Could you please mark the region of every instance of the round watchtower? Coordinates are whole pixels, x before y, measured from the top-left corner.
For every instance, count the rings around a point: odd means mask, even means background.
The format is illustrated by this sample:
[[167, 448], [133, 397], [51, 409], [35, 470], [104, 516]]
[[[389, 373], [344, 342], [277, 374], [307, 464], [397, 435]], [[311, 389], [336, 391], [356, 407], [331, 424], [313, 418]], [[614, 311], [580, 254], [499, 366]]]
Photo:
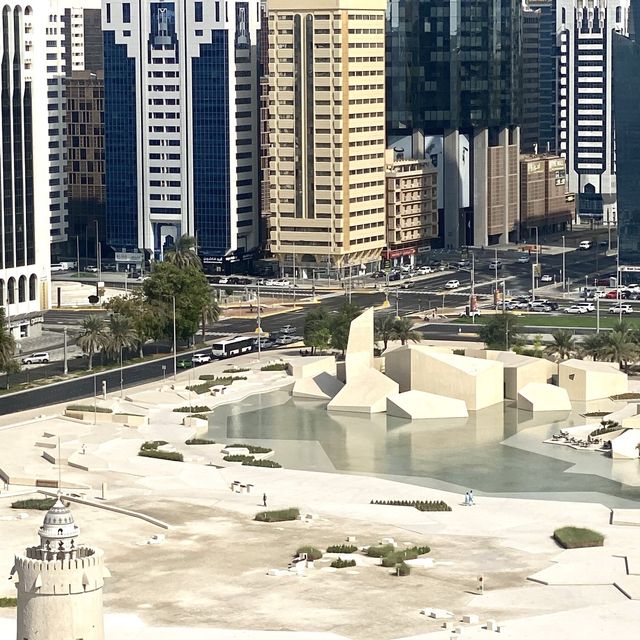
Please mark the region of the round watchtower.
[[16, 555], [12, 574], [17, 573], [17, 640], [104, 640], [103, 621], [102, 592], [104, 580], [109, 574], [103, 562], [102, 550], [77, 544], [79, 530], [68, 507], [59, 498], [45, 516], [43, 524], [39, 531], [40, 545], [27, 548], [24, 555]]

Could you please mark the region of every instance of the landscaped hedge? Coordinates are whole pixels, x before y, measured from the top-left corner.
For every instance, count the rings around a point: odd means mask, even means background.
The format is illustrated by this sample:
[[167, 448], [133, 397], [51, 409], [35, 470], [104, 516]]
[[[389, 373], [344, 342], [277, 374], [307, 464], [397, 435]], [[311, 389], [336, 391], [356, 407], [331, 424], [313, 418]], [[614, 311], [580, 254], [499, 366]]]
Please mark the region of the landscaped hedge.
[[250, 466], [270, 468], [280, 468], [283, 466], [276, 461], [270, 460], [256, 459], [251, 456], [250, 455], [249, 459], [243, 461], [242, 464], [244, 466]]
[[620, 394], [610, 396], [610, 399], [615, 400], [631, 400], [640, 399], [640, 393], [636, 392], [629, 392]]
[[275, 522], [292, 521], [297, 519], [300, 513], [298, 508], [290, 508], [286, 509], [258, 512], [254, 518], [255, 521], [264, 522]]
[[244, 463], [245, 461], [254, 460], [253, 456], [244, 455], [240, 454], [230, 454], [223, 457], [223, 460], [227, 462], [240, 462]]
[[396, 571], [396, 575], [399, 576], [406, 576], [410, 575], [411, 571], [411, 567], [405, 563], [403, 562], [397, 566]]
[[188, 416], [186, 417], [191, 418], [196, 418], [204, 420], [208, 420], [208, 416], [207, 414], [199, 413], [195, 413]]
[[255, 445], [238, 443], [226, 445], [225, 449], [236, 448], [245, 448], [252, 454], [256, 454], [271, 453], [272, 449]]
[[402, 550], [395, 551], [386, 556], [383, 557], [382, 562], [382, 566], [387, 567], [392, 567], [407, 560], [412, 560], [418, 558], [419, 556], [430, 552], [430, 547], [426, 546], [421, 547], [414, 547]]
[[193, 385], [187, 386], [186, 389], [197, 393], [198, 394], [203, 394], [209, 392], [213, 386], [221, 385], [228, 386], [237, 380], [246, 380], [247, 378], [243, 376], [221, 377], [217, 377], [214, 375], [204, 374], [199, 377], [203, 382]]
[[366, 555], [370, 557], [383, 558], [387, 556], [395, 551], [395, 547], [389, 544], [387, 545], [374, 546], [367, 548]]
[[47, 511], [55, 504], [56, 500], [55, 498], [43, 498], [41, 499], [27, 499], [16, 501], [11, 504], [11, 508], [18, 509], [27, 509]]
[[413, 507], [420, 511], [452, 511], [451, 507], [441, 500], [435, 501], [405, 500], [371, 500], [370, 504], [394, 506], [404, 506]]
[[145, 451], [156, 450], [161, 446], [168, 444], [168, 442], [163, 440], [157, 440], [153, 441], [147, 441], [142, 444], [140, 448]]
[[356, 567], [356, 560], [344, 560], [341, 558], [339, 558], [335, 560], [329, 565], [333, 568], [339, 569], [349, 567]]
[[13, 597], [0, 597], [0, 608], [12, 608], [17, 606], [17, 598]]
[[553, 537], [563, 548], [567, 549], [603, 546], [604, 540], [604, 536], [598, 532], [585, 528], [568, 526], [557, 529], [553, 532]]
[[322, 558], [323, 554], [321, 550], [315, 547], [311, 546], [303, 546], [298, 548], [295, 555], [298, 557], [303, 553], [307, 553], [307, 559], [313, 561], [318, 560]]
[[97, 406], [76, 404], [77, 405], [68, 405], [65, 409], [71, 411], [86, 412], [107, 413], [113, 413], [113, 409], [109, 408]]
[[210, 412], [211, 408], [205, 405], [193, 405], [189, 406], [186, 406], [175, 408], [174, 407], [173, 412], [187, 413], [191, 414], [195, 414], [205, 412]]
[[341, 553], [348, 554], [353, 553], [357, 551], [357, 547], [354, 545], [349, 545], [342, 544], [338, 545], [332, 545], [328, 546], [326, 552], [329, 553]]
[[261, 367], [261, 371], [283, 371], [287, 370], [289, 364], [285, 363], [273, 363], [271, 364], [265, 365]]
[[173, 452], [153, 450], [143, 450], [141, 449], [138, 453], [139, 456], [174, 461], [183, 462], [183, 455], [178, 452]]
[[235, 373], [246, 372], [250, 371], [250, 368], [246, 368], [236, 367], [235, 368], [225, 369], [224, 368], [223, 373]]
[[214, 442], [216, 441], [202, 438], [192, 438], [185, 441], [185, 444], [190, 445], [211, 445], [216, 443]]

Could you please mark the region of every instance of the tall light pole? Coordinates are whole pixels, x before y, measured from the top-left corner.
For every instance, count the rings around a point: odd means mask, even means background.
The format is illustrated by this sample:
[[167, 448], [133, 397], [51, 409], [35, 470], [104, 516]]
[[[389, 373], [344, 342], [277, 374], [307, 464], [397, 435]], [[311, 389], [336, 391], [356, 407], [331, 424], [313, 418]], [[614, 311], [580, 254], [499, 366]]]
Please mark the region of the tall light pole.
[[174, 373], [173, 375], [174, 379], [174, 383], [177, 379], [177, 343], [176, 320], [176, 301], [175, 296], [172, 296], [173, 323], [173, 357]]
[[563, 293], [566, 289], [566, 268], [565, 255], [566, 251], [565, 242], [565, 237], [563, 234], [562, 239], [562, 285]]
[[120, 397], [122, 400], [123, 396], [123, 349], [121, 344], [120, 349]]
[[68, 374], [68, 368], [67, 345], [67, 327], [65, 326], [63, 330], [63, 340], [64, 338], [63, 347], [63, 374], [66, 375]]
[[494, 270], [495, 278], [494, 285], [495, 307], [497, 310], [498, 298], [498, 266], [497, 247], [494, 252]]
[[76, 263], [77, 268], [77, 272], [78, 278], [80, 275], [80, 262], [79, 241], [79, 237], [80, 236], [76, 235], [76, 251], [77, 265]]
[[257, 285], [257, 325], [256, 332], [258, 335], [258, 359], [260, 362], [261, 356], [261, 338], [262, 334], [261, 321], [261, 313], [260, 290], [260, 285], [258, 280]]
[[95, 226], [96, 242], [96, 265], [98, 270], [97, 273], [97, 278], [99, 282], [101, 279], [101, 262], [99, 234], [99, 224], [97, 218], [94, 221]]

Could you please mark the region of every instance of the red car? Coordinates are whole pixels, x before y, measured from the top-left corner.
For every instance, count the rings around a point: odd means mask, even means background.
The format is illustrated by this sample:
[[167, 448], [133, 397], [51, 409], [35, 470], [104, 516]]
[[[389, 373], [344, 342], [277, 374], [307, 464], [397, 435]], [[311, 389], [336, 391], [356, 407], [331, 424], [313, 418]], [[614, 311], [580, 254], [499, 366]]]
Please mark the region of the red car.
[[624, 290], [612, 290], [608, 292], [607, 292], [605, 296], [606, 299], [627, 299], [629, 294], [629, 292]]

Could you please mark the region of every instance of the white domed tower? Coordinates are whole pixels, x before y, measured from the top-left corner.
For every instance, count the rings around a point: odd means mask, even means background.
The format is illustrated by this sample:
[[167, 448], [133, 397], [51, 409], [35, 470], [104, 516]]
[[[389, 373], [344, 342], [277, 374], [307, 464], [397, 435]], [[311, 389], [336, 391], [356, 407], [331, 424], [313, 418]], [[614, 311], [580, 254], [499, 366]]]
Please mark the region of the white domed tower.
[[104, 578], [110, 576], [103, 562], [103, 551], [78, 544], [79, 530], [68, 507], [63, 503], [59, 495], [55, 504], [47, 513], [39, 531], [40, 545], [26, 548], [26, 555], [16, 555], [12, 575], [17, 572], [17, 640], [104, 640], [103, 621], [102, 592]]

